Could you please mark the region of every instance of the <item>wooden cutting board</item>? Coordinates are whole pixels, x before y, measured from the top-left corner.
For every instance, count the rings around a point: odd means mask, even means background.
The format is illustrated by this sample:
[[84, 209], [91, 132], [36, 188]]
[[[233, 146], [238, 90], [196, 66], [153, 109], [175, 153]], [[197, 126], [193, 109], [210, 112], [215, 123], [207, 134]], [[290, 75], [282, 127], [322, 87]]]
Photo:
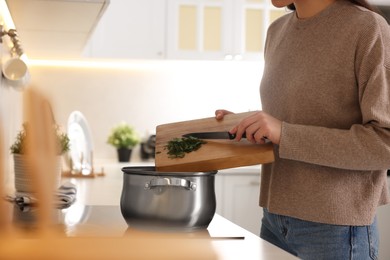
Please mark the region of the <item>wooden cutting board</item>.
[[218, 121], [213, 117], [192, 120], [159, 125], [156, 129], [156, 144], [155, 165], [157, 171], [166, 172], [203, 172], [243, 166], [262, 164], [269, 163], [274, 161], [273, 144], [269, 143], [261, 145], [257, 144], [253, 144], [244, 139], [239, 142], [232, 140], [204, 140], [208, 142], [202, 145], [198, 150], [186, 154], [184, 158], [168, 158], [167, 149], [164, 148], [171, 139], [176, 138], [181, 138], [183, 134], [195, 132], [218, 131], [228, 131], [237, 124], [245, 117], [255, 112], [244, 112], [246, 113], [230, 114], [225, 116], [223, 120]]

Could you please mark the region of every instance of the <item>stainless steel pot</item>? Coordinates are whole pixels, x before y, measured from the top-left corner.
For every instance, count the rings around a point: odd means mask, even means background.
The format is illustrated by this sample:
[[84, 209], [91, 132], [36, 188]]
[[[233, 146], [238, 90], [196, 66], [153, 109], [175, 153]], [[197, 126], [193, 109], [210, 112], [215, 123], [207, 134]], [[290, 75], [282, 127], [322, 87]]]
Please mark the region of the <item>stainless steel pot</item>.
[[214, 184], [216, 171], [212, 172], [157, 172], [154, 167], [124, 167], [122, 170], [124, 174], [120, 206], [122, 214], [127, 223], [131, 227], [189, 230], [207, 228], [215, 213], [216, 206], [215, 189]]

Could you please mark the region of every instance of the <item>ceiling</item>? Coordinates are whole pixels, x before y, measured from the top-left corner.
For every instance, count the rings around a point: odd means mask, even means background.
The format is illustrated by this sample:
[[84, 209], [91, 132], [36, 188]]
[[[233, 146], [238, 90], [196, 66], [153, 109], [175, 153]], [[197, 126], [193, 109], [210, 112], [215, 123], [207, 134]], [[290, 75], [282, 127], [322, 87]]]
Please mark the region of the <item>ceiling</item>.
[[88, 39], [95, 27], [97, 23], [109, 4], [109, 0], [12, 0], [6, 0], [10, 12], [19, 36], [23, 48], [25, 52], [30, 59], [57, 59], [78, 58], [82, 56], [83, 49], [86, 44]]

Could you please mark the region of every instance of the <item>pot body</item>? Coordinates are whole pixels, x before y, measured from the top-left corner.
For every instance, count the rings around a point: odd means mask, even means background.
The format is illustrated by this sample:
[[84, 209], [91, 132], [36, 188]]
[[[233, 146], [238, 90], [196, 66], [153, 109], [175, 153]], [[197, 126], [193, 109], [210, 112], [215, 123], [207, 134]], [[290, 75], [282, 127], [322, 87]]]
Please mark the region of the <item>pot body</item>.
[[202, 173], [178, 173], [156, 172], [154, 167], [126, 167], [121, 170], [124, 172], [123, 185], [120, 204], [122, 214], [127, 223], [131, 227], [138, 227], [156, 229], [183, 230], [191, 230], [207, 228], [215, 213], [216, 207], [215, 187], [214, 186], [216, 172]]

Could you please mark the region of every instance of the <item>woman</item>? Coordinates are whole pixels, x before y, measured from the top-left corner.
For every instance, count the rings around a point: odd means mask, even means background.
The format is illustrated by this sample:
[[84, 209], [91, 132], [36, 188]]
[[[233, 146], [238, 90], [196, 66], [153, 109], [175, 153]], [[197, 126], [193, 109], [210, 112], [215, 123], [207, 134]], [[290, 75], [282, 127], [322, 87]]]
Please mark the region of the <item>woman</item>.
[[[229, 132], [237, 134], [237, 142], [245, 131], [249, 141], [260, 144], [268, 140], [274, 143], [275, 161], [262, 167], [260, 198], [260, 206], [265, 209], [260, 236], [270, 242], [303, 259], [377, 259], [379, 238], [375, 216], [377, 206], [390, 203], [386, 172], [390, 167], [390, 29], [384, 18], [369, 9], [369, 5], [363, 0], [271, 0], [275, 7], [288, 7], [294, 11], [278, 19], [269, 27], [265, 50], [265, 68], [260, 88], [263, 111], [259, 111], [244, 119]], [[219, 121], [230, 111], [217, 109], [216, 117]]]

